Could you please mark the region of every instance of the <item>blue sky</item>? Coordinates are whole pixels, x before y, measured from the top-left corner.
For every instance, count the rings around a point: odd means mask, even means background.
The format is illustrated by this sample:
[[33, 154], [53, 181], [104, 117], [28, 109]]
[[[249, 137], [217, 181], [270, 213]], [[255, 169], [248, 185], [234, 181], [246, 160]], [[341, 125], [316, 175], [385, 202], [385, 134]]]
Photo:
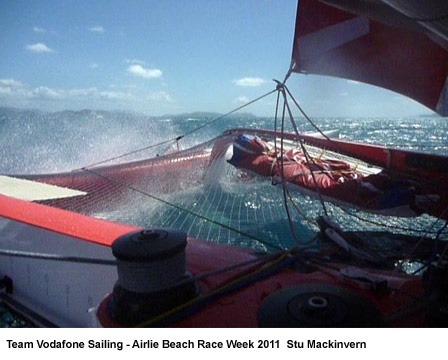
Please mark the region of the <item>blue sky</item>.
[[[33, 1], [1, 0], [0, 8], [0, 105], [53, 111], [89, 109], [122, 110], [141, 112], [153, 115], [182, 113], [194, 111], [226, 112], [274, 88], [271, 78], [283, 79], [290, 62], [297, 0], [251, 0], [119, 1], [47, 0]], [[293, 75], [287, 83], [296, 97], [311, 116], [410, 116], [433, 113], [424, 107], [397, 94], [370, 86], [341, 79], [309, 75]], [[275, 97], [273, 96], [246, 110], [256, 115], [273, 116]]]

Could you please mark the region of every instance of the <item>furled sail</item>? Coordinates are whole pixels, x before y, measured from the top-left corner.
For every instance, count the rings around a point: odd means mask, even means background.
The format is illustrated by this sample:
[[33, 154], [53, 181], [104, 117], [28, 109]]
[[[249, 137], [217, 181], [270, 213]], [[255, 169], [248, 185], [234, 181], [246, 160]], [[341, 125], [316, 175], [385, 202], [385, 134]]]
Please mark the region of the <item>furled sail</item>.
[[296, 72], [326, 75], [354, 80], [382, 87], [400, 93], [413, 99], [442, 115], [448, 115], [448, 94], [447, 88], [448, 64], [448, 2], [433, 0], [424, 1], [376, 0], [299, 0], [293, 49], [291, 71]]

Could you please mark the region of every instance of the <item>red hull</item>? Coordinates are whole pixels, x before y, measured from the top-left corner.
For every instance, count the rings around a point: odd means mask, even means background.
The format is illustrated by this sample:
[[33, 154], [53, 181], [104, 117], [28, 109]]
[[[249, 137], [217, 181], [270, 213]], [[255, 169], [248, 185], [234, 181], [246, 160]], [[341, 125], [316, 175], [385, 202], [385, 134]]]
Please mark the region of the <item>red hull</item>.
[[[179, 327], [255, 327], [259, 325], [259, 309], [266, 298], [282, 289], [298, 288], [307, 285], [336, 287], [344, 291], [350, 291], [371, 304], [378, 312], [383, 320], [392, 319], [381, 324], [389, 326], [427, 326], [426, 309], [420, 307], [403, 317], [395, 316], [415, 304], [414, 296], [420, 296], [421, 286], [420, 277], [395, 274], [389, 272], [369, 271], [368, 273], [387, 281], [389, 290], [371, 291], [366, 285], [365, 281], [344, 277], [338, 269], [345, 266], [338, 266], [331, 270], [318, 266], [313, 266], [304, 270], [286, 268], [278, 270], [271, 275], [249, 283], [234, 291], [228, 292], [184, 318], [169, 325]], [[81, 243], [85, 241], [109, 247], [117, 237], [136, 229], [135, 227], [113, 223], [55, 208], [0, 196], [0, 216], [8, 219], [37, 227], [59, 234], [67, 235], [76, 238]], [[203, 243], [189, 238], [187, 249], [187, 268], [194, 276], [221, 269], [242, 262], [253, 259], [257, 256], [251, 250]], [[199, 281], [201, 292], [206, 294], [216, 288], [248, 273], [255, 268], [245, 268], [233, 269]], [[119, 326], [106, 316], [104, 301], [97, 312], [103, 326]]]

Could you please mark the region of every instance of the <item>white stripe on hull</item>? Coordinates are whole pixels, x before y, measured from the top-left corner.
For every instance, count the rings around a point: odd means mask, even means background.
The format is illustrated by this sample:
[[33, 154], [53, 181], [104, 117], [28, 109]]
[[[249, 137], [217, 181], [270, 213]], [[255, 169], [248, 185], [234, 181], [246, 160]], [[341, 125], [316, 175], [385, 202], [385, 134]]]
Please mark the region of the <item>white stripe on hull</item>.
[[48, 184], [22, 179], [0, 175], [0, 194], [22, 200], [31, 201], [38, 201], [63, 198], [85, 195], [88, 193], [80, 191]]

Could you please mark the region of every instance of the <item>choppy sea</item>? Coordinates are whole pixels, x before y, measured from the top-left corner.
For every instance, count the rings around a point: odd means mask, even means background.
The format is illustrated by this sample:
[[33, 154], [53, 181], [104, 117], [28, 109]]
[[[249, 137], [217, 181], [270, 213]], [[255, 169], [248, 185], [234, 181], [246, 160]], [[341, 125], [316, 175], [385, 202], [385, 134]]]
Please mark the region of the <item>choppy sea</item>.
[[[131, 113], [100, 111], [68, 111], [53, 113], [5, 108], [0, 108], [0, 174], [25, 174], [69, 171], [81, 167], [181, 135], [205, 124], [217, 116], [216, 114], [197, 113], [182, 115], [154, 117]], [[177, 204], [205, 214], [216, 221], [258, 236], [285, 247], [290, 246], [293, 242], [283, 208], [282, 194], [278, 187], [274, 187], [267, 181], [259, 181], [255, 184], [248, 184], [194, 189], [175, 196]], [[323, 130], [340, 129], [340, 138], [391, 147], [448, 155], [448, 119], [437, 117], [415, 117], [411, 118], [316, 118], [312, 120]], [[200, 239], [249, 246], [253, 246], [250, 240], [232, 232], [167, 208], [156, 207], [142, 198], [139, 204], [128, 204], [111, 212], [92, 215], [147, 227], [156, 226], [167, 226], [179, 228]], [[181, 140], [180, 146], [184, 149], [213, 138], [226, 129], [238, 127], [261, 128], [273, 129], [273, 117], [258, 117], [248, 114], [237, 114], [228, 118], [224, 118]], [[433, 219], [427, 216], [417, 221], [359, 215], [400, 228], [414, 227], [423, 229], [431, 224]], [[323, 212], [318, 200], [298, 196], [297, 201], [303, 211], [313, 219]], [[344, 226], [365, 229], [378, 228], [378, 226], [351, 219], [337, 208], [331, 208], [332, 212]], [[306, 242], [314, 236], [317, 229], [302, 219], [294, 218], [297, 231]], [[166, 150], [159, 147], [137, 154], [138, 158], [151, 157]], [[313, 131], [312, 127], [302, 118], [296, 118], [301, 132]], [[129, 156], [126, 161], [136, 159]]]

